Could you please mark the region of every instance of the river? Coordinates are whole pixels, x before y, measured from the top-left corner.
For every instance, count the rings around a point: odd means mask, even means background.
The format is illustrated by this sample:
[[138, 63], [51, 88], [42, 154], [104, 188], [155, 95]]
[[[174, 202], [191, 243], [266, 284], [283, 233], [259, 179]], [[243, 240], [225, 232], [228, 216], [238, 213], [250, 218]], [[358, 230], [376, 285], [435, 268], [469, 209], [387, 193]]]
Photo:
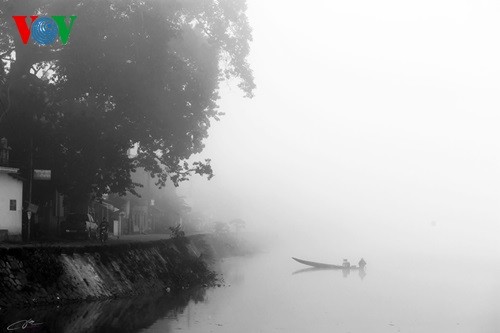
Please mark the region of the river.
[[[29, 318], [45, 323], [33, 332], [168, 332], [240, 332], [245, 333], [268, 332], [448, 332], [486, 333], [500, 331], [499, 301], [500, 287], [498, 264], [490, 265], [495, 256], [476, 258], [443, 251], [399, 252], [388, 249], [367, 253], [364, 257], [368, 263], [365, 274], [353, 270], [349, 274], [336, 270], [303, 270], [307, 267], [292, 260], [291, 255], [309, 260], [339, 262], [342, 258], [326, 250], [333, 248], [332, 244], [313, 245], [308, 244], [296, 244], [294, 252], [291, 246], [278, 246], [266, 252], [247, 257], [228, 258], [221, 261], [219, 266], [224, 278], [220, 287], [195, 289], [175, 296], [164, 295], [51, 307], [5, 311], [0, 313], [2, 325]], [[360, 258], [350, 258], [354, 264]]]
[[[227, 287], [207, 291], [204, 303], [190, 302], [185, 310], [175, 318], [161, 319], [143, 332], [164, 332], [169, 328], [173, 331], [200, 332], [352, 332], [496, 332], [500, 332], [499, 299], [500, 284], [497, 270], [490, 269], [486, 263], [474, 269], [460, 265], [445, 256], [414, 256], [404, 263], [400, 256], [367, 259], [368, 263], [365, 274], [352, 270], [349, 275], [337, 270], [304, 270], [304, 266], [293, 261], [284, 253], [275, 252], [244, 259], [239, 258], [226, 261], [223, 265]], [[402, 265], [393, 265], [398, 261]]]

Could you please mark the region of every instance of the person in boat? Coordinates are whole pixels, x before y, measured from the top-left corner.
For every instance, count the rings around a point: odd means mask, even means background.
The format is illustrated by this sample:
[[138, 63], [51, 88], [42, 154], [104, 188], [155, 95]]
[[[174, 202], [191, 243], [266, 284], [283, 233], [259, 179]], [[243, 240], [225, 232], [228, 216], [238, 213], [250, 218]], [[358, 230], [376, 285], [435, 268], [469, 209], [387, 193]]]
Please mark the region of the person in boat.
[[348, 269], [350, 268], [350, 263], [347, 259], [343, 259], [343, 265], [342, 263], [343, 268]]
[[366, 262], [362, 257], [358, 264], [358, 266], [362, 269], [366, 266]]

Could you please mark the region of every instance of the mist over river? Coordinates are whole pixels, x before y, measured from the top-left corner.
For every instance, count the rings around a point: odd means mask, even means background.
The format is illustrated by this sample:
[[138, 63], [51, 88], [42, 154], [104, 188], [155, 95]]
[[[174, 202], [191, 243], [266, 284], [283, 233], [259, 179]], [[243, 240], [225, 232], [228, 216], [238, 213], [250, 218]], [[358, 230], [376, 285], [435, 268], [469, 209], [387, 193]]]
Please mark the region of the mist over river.
[[[437, 253], [433, 255], [373, 252], [364, 256], [368, 263], [365, 276], [354, 270], [346, 277], [341, 270], [304, 270], [305, 266], [291, 260], [290, 255], [301, 256], [291, 248], [278, 248], [273, 251], [248, 258], [231, 258], [222, 264], [225, 282], [229, 287], [208, 290], [204, 302], [195, 304], [191, 302], [177, 318], [163, 318], [142, 332], [165, 332], [167, 328], [189, 332], [365, 332], [498, 332], [500, 328], [500, 319], [498, 315], [500, 283], [497, 278], [500, 272], [498, 265], [493, 265], [485, 258], [474, 259], [474, 264], [466, 264], [467, 258], [451, 257], [443, 253]], [[328, 253], [307, 254], [307, 259], [327, 259]], [[334, 250], [330, 250], [331, 263], [340, 263], [341, 259]]]
[[[405, 247], [398, 244], [398, 251], [388, 242], [381, 242], [378, 247], [371, 246], [369, 242], [342, 241], [342, 237], [318, 235], [314, 239], [311, 233], [295, 238], [273, 237], [273, 246], [260, 253], [250, 256], [224, 259], [217, 265], [223, 277], [221, 287], [194, 289], [178, 295], [163, 295], [77, 304], [65, 306], [19, 310], [12, 309], [2, 315], [2, 324], [28, 318], [44, 323], [44, 330], [51, 332], [232, 332], [254, 333], [259, 332], [357, 332], [496, 332], [500, 331], [499, 302], [498, 295], [500, 290], [498, 256], [496, 252], [484, 251], [484, 256], [475, 257], [469, 253], [478, 253], [464, 242], [461, 250], [447, 247], [449, 241], [441, 241], [435, 244], [430, 239], [420, 247], [409, 244]], [[347, 274], [341, 270], [313, 270], [292, 260], [291, 256], [313, 261], [340, 264], [345, 256], [355, 265], [362, 255], [367, 262], [365, 273], [354, 270]], [[440, 231], [433, 232], [438, 240]]]
[[[107, 277], [117, 277], [126, 270], [126, 289], [144, 295], [134, 283], [152, 277], [161, 282], [155, 295], [24, 309], [6, 308], [7, 293], [0, 291], [0, 329], [15, 332], [78, 332], [357, 333], [493, 333], [500, 332], [500, 42], [500, 1], [483, 0], [471, 1], [433, 0], [414, 1], [172, 0], [74, 1], [0, 0], [0, 242], [23, 242], [12, 247], [36, 249], [38, 241], [73, 246], [63, 238], [78, 235], [89, 239], [77, 253], [102, 245], [90, 239], [113, 231], [108, 243], [130, 240], [141, 249], [149, 236], [181, 238], [185, 235], [243, 236], [254, 232], [257, 250], [251, 255], [223, 259], [212, 267], [223, 276], [219, 287], [197, 280], [198, 286], [176, 273], [177, 268], [195, 278], [201, 277], [187, 265], [209, 257], [186, 247], [193, 259], [165, 260], [151, 249], [147, 257], [117, 253], [123, 266], [105, 262]], [[20, 271], [42, 272], [44, 282], [59, 282], [57, 265], [42, 262], [28, 250], [23, 256], [38, 264], [12, 268], [0, 257], [0, 287], [8, 285], [14, 304], [41, 304]], [[94, 258], [83, 270], [78, 257], [72, 271], [85, 271], [75, 293], [88, 301], [99, 282], [93, 270]], [[291, 258], [337, 265], [348, 259], [354, 266], [364, 257], [366, 271], [311, 270]], [[51, 289], [34, 279], [38, 291], [57, 303], [66, 286]], [[47, 45], [41, 45], [37, 27], [44, 22], [52, 26]], [[247, 250], [222, 244], [222, 257]], [[190, 283], [192, 288], [175, 294], [174, 276], [180, 289]], [[161, 275], [152, 274], [150, 268], [160, 268]]]

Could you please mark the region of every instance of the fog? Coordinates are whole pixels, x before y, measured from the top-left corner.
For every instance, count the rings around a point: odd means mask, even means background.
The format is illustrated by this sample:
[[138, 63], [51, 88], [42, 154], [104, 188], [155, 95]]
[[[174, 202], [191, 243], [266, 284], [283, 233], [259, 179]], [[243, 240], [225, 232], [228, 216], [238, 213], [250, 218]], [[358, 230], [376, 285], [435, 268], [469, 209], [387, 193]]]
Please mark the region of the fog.
[[249, 1], [248, 15], [253, 31], [250, 60], [257, 83], [256, 97], [247, 100], [231, 82], [222, 86], [220, 108], [226, 114], [221, 121], [213, 124], [202, 156], [211, 158], [216, 176], [210, 182], [197, 177], [179, 189], [193, 204], [211, 208], [216, 218], [227, 219], [237, 216], [246, 220], [248, 229], [278, 234], [281, 239], [301, 239], [310, 241], [302, 249], [311, 248], [315, 241], [330, 242], [336, 240], [357, 249], [362, 243], [366, 252], [384, 248], [423, 252], [463, 253], [473, 256], [494, 255], [498, 258], [499, 250], [494, 245], [499, 230], [500, 164], [499, 99], [500, 47], [498, 43], [500, 4], [492, 1], [423, 1], [417, 2], [385, 1]]
[[[82, 220], [82, 230], [68, 230], [71, 222], [60, 219], [91, 192], [106, 199], [98, 209], [115, 213], [109, 244], [123, 244], [137, 259], [156, 251], [159, 258], [130, 278], [135, 261], [126, 262], [104, 250], [101, 261], [87, 254], [101, 246], [83, 244], [52, 251], [64, 257], [64, 266], [48, 259], [56, 277], [46, 287], [26, 264], [3, 264], [10, 296], [17, 289], [30, 309], [9, 309], [7, 322], [34, 326], [56, 319], [53, 325], [80, 331], [175, 332], [464, 332], [499, 332], [500, 256], [500, 93], [500, 2], [449, 0], [343, 0], [226, 0], [67, 2], [22, 3], [2, 0], [0, 12], [7, 20], [0, 35], [4, 68], [0, 68], [0, 100], [0, 131], [14, 148], [3, 141], [3, 164], [16, 159], [29, 175], [29, 194], [9, 201], [9, 211], [19, 211], [19, 237], [43, 242], [40, 230], [59, 234], [82, 233], [91, 241], [91, 222]], [[39, 289], [62, 301], [86, 296], [94, 285], [100, 289], [94, 295], [103, 295], [118, 265], [124, 269], [122, 283], [139, 282], [156, 294], [45, 308], [43, 318], [35, 305], [54, 298], [35, 299]], [[68, 45], [62, 40], [64, 25], [60, 14], [78, 17]], [[43, 53], [38, 24], [49, 21], [52, 26], [48, 52]], [[60, 268], [74, 272], [75, 291], [60, 298], [56, 291], [69, 292]], [[50, 191], [32, 174], [34, 170], [54, 175], [54, 186]], [[62, 21], [32, 19], [35, 29], [29, 31], [25, 15], [43, 12]], [[106, 194], [131, 192], [136, 180], [143, 183], [141, 199]], [[247, 16], [253, 31], [249, 58], [247, 54]], [[103, 242], [107, 239], [106, 223], [94, 227]], [[90, 284], [84, 277], [95, 267], [96, 281]], [[76, 15], [51, 11], [75, 8]], [[216, 281], [202, 282], [201, 275], [216, 277]], [[165, 257], [166, 269], [159, 264], [164, 252], [172, 257]], [[213, 106], [218, 95], [221, 118]], [[0, 240], [11, 231], [0, 228]], [[33, 31], [30, 43], [21, 39]], [[195, 163], [210, 158], [211, 165]], [[117, 284], [116, 292], [130, 290]], [[149, 243], [169, 236], [172, 240]], [[144, 246], [125, 244], [144, 241]]]

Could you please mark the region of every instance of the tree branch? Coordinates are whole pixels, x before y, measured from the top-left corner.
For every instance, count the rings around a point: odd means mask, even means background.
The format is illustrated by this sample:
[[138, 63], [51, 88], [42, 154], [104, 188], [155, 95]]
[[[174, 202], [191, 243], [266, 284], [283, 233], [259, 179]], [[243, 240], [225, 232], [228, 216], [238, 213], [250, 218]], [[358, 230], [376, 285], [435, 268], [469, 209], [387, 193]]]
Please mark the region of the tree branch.
[[4, 56], [9, 54], [13, 52], [14, 50], [14, 48], [10, 48], [10, 49], [0, 54], [0, 58], [4, 59], [3, 58]]
[[9, 84], [7, 88], [7, 107], [4, 106], [4, 103], [2, 101], [2, 107], [3, 105], [5, 108], [5, 110], [0, 117], [0, 123], [5, 115], [10, 111], [11, 104], [10, 95], [10, 91], [11, 85]]

